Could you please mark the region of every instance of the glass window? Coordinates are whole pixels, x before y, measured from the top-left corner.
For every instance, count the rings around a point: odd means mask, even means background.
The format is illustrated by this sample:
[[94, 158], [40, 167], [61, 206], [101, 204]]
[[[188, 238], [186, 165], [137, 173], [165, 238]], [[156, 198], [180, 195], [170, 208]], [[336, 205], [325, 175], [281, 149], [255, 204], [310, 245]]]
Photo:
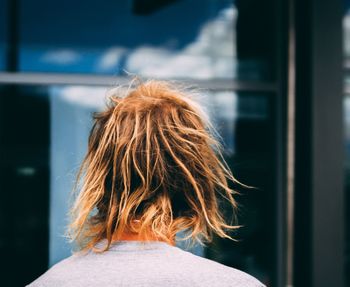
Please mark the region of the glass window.
[[8, 29], [7, 22], [7, 2], [6, 0], [0, 0], [0, 71], [5, 70], [6, 68], [6, 53], [7, 33], [7, 27]]
[[225, 158], [234, 174], [238, 180], [255, 188], [249, 189], [241, 189], [237, 187], [240, 194], [237, 198], [239, 205], [238, 221], [242, 226], [236, 233], [237, 242], [218, 238], [206, 249], [205, 256], [225, 264], [245, 271], [257, 277], [269, 287], [273, 284], [275, 273], [275, 256], [276, 252], [275, 241], [276, 227], [273, 223], [276, 216], [275, 202], [276, 196], [274, 177], [275, 162], [274, 121], [272, 108], [273, 94], [248, 92], [230, 93], [216, 93], [211, 96], [211, 111], [215, 113], [214, 120], [219, 131], [225, 142], [226, 147]]
[[0, 187], [1, 191], [0, 210], [0, 252], [7, 261], [2, 267], [2, 273], [1, 286], [24, 286], [47, 270], [48, 262], [49, 200], [49, 167], [50, 123], [49, 102], [45, 90], [41, 88], [12, 86], [0, 86], [0, 152], [1, 156], [0, 165]]
[[25, 0], [21, 2], [20, 19], [20, 71], [88, 73], [122, 75], [127, 72], [150, 77], [184, 78], [188, 77], [205, 79], [212, 78], [236, 78], [260, 80], [273, 78], [273, 67], [275, 51], [274, 41], [275, 35], [273, 10], [270, 3], [258, 1], [207, 0], [161, 1], [115, 1], [109, 0], [102, 2], [87, 0], [83, 4], [79, 1]]

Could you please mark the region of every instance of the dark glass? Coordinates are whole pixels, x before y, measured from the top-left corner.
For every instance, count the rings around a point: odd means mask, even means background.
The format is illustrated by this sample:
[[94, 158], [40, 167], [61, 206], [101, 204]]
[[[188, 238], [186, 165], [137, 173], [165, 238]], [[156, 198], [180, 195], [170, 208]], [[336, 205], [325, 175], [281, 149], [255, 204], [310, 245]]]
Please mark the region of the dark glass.
[[49, 113], [49, 102], [45, 93], [40, 89], [28, 87], [10, 86], [1, 86], [0, 91], [0, 152], [1, 156], [0, 165], [0, 188], [1, 192], [0, 209], [0, 252], [3, 259], [1, 263], [2, 277], [0, 286], [24, 286], [37, 277], [47, 269], [49, 239], [48, 235], [49, 227], [48, 223], [49, 213], [49, 144], [50, 126]]
[[171, 0], [143, 1], [145, 0], [119, 1], [107, 0], [102, 3], [94, 0], [79, 1], [23, 0], [20, 6], [20, 28], [19, 67], [21, 71], [83, 73], [123, 75], [128, 72], [144, 76], [167, 78], [212, 78], [270, 80], [274, 78], [275, 40], [275, 17], [272, 0], [268, 1], [248, 0], [241, 1], [223, 0], [185, 0], [181, 1]]
[[[273, 111], [273, 94], [242, 92], [235, 94], [235, 107], [229, 106], [223, 102], [217, 107], [218, 115], [222, 115], [222, 109], [227, 111], [230, 109], [236, 113], [234, 119], [227, 120], [222, 126], [216, 117], [215, 122], [226, 143], [225, 157], [233, 173], [240, 182], [253, 187], [249, 189], [237, 185], [233, 187], [241, 194], [236, 197], [239, 207], [237, 216], [238, 222], [242, 227], [233, 234], [238, 241], [236, 242], [230, 240], [215, 238], [214, 242], [207, 248], [205, 253], [206, 257], [247, 272], [258, 278], [268, 286], [274, 286], [276, 264], [275, 260], [276, 252], [275, 236], [277, 228], [275, 224], [276, 210], [275, 165], [275, 123]], [[227, 128], [228, 124], [232, 127]]]
[[8, 28], [7, 21], [8, 17], [7, 16], [7, 0], [0, 0], [0, 71], [2, 71], [6, 69], [6, 57], [7, 37], [7, 26]]

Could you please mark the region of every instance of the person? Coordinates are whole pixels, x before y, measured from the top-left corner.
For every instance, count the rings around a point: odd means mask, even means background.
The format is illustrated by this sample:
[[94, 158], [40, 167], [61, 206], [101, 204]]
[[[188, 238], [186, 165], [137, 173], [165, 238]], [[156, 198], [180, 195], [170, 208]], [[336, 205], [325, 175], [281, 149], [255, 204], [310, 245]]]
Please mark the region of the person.
[[[69, 238], [76, 243], [77, 249], [73, 255], [58, 263], [28, 286], [34, 287], [47, 286], [206, 286], [214, 287], [237, 286], [251, 287], [264, 285], [253, 277], [241, 271], [193, 254], [176, 246], [176, 240], [188, 240], [202, 244], [210, 242], [214, 235], [234, 240], [231, 233], [239, 226], [227, 222], [223, 214], [221, 205], [224, 199], [232, 208], [232, 215], [236, 209], [235, 191], [229, 187], [229, 182], [238, 183], [222, 157], [222, 147], [216, 133], [205, 112], [186, 89], [179, 88], [169, 83], [154, 80], [135, 85], [123, 95], [120, 91], [112, 94], [106, 109], [94, 115], [94, 123], [89, 136], [87, 153], [78, 174], [77, 187], [78, 194], [70, 212], [71, 220], [68, 230]], [[184, 234], [180, 239], [176, 236], [180, 233]]]

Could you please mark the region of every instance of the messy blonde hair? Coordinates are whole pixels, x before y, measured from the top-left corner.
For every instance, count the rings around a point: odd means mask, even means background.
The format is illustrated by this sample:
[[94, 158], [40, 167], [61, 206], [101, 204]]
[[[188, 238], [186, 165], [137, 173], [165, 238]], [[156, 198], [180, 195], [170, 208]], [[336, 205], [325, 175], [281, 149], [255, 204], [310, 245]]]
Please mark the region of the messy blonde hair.
[[220, 208], [221, 199], [227, 199], [234, 212], [236, 205], [233, 189], [229, 187], [229, 182], [236, 182], [221, 153], [221, 145], [203, 111], [191, 98], [185, 90], [181, 90], [166, 82], [150, 81], [139, 84], [125, 95], [111, 95], [108, 109], [94, 115], [94, 123], [89, 137], [88, 150], [79, 172], [80, 191], [71, 210], [72, 221], [69, 227], [69, 233], [72, 240], [77, 242], [81, 249], [94, 249], [95, 244], [104, 239], [108, 239], [104, 250], [108, 249], [114, 236], [129, 231], [148, 236], [149, 229], [159, 240], [171, 242], [179, 231], [187, 231], [187, 237], [201, 242], [210, 241], [215, 234], [223, 238], [232, 238], [228, 231], [237, 228], [233, 223], [227, 223]]

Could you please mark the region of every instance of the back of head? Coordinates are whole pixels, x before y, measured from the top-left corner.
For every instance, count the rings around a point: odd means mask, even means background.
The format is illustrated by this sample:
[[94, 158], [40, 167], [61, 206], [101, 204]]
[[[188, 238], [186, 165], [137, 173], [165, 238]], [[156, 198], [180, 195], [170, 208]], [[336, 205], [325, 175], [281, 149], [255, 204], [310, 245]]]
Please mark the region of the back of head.
[[88, 151], [79, 174], [81, 184], [80, 191], [72, 210], [72, 222], [70, 226], [70, 237], [79, 243], [82, 249], [90, 249], [100, 240], [107, 239], [107, 249], [113, 237], [126, 231], [143, 234], [147, 237], [150, 232], [161, 240], [171, 241], [179, 231], [186, 230], [189, 238], [201, 241], [210, 241], [214, 233], [221, 237], [231, 238], [227, 232], [237, 226], [226, 223], [220, 210], [219, 205], [221, 199], [226, 199], [235, 208], [234, 192], [227, 183], [235, 180], [220, 154], [220, 145], [211, 132], [211, 126], [200, 108], [185, 91], [180, 90], [164, 82], [150, 81], [137, 86], [125, 96], [111, 95], [109, 108], [95, 115], [94, 122], [89, 138]]

